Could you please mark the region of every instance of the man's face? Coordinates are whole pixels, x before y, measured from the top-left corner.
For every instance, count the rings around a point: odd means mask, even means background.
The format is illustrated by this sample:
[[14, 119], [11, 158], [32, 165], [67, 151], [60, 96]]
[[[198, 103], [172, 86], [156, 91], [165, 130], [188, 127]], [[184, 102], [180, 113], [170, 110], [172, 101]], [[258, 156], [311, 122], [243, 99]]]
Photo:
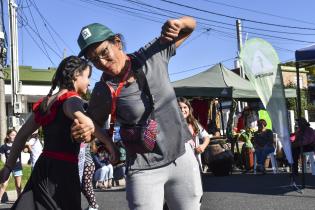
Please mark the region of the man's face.
[[121, 44], [120, 41], [108, 42], [110, 41], [102, 41], [104, 42], [97, 43], [93, 45], [88, 48], [85, 54], [86, 59], [93, 63], [94, 66], [98, 69], [103, 71], [112, 76], [115, 76], [120, 74], [125, 64], [124, 55], [124, 54], [121, 48]]

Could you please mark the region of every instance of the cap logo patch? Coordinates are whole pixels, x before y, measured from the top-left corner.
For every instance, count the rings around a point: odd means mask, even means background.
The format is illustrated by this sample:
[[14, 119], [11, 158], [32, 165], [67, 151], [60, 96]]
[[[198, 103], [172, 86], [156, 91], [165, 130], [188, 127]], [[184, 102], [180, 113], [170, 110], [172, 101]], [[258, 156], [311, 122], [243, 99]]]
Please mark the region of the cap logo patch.
[[91, 36], [92, 35], [89, 29], [90, 28], [85, 28], [87, 29], [82, 30], [81, 34], [84, 40], [85, 40]]

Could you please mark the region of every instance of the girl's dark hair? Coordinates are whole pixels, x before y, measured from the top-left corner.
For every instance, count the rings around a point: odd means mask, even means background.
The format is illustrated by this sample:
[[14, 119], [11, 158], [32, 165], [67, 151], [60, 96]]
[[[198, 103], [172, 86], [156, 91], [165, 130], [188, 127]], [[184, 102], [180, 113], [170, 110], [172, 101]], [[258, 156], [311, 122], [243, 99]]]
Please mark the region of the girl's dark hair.
[[59, 87], [59, 89], [66, 89], [70, 91], [74, 91], [74, 85], [73, 80], [75, 80], [76, 75], [79, 74], [81, 75], [88, 66], [90, 70], [89, 75], [90, 78], [91, 74], [91, 66], [88, 62], [88, 61], [84, 59], [77, 56], [70, 56], [62, 60], [58, 67], [52, 80], [52, 85], [50, 90], [48, 94], [40, 105], [39, 110], [41, 114], [45, 114], [47, 111], [47, 104], [49, 97], [51, 97], [56, 87]]
[[17, 132], [14, 128], [12, 129], [8, 129], [6, 133], [6, 136], [4, 140], [4, 143], [8, 143], [9, 141], [9, 140], [8, 136], [13, 132], [17, 133]]
[[187, 98], [182, 97], [178, 97], [177, 99], [178, 105], [180, 102], [183, 103], [187, 105], [189, 109], [189, 113], [186, 119], [187, 123], [192, 125], [193, 129], [195, 134], [198, 134], [199, 132], [198, 123], [194, 116], [193, 115], [193, 109], [190, 103]]

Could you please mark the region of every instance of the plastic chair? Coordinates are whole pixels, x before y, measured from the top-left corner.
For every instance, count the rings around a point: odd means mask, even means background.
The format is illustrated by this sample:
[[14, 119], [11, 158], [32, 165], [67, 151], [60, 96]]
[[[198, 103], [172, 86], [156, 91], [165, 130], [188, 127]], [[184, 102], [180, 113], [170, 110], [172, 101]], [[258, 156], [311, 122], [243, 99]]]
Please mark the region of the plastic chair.
[[310, 165], [311, 166], [309, 166], [311, 170], [313, 176], [314, 174], [315, 176], [315, 165], [314, 160], [315, 162], [314, 157], [314, 151], [310, 151], [312, 152], [304, 152], [303, 155], [305, 157], [304, 166], [304, 170], [307, 171], [307, 163], [309, 159]]
[[[273, 137], [275, 145], [275, 151], [271, 153], [270, 152], [267, 156], [267, 158], [269, 157], [271, 161], [271, 163], [272, 169], [274, 174], [278, 173], [278, 166], [276, 158], [277, 149], [279, 145], [278, 146], [279, 141], [278, 143], [279, 140], [276, 133], [273, 133]], [[254, 155], [254, 174], [256, 174], [257, 162], [257, 158], [255, 153]]]

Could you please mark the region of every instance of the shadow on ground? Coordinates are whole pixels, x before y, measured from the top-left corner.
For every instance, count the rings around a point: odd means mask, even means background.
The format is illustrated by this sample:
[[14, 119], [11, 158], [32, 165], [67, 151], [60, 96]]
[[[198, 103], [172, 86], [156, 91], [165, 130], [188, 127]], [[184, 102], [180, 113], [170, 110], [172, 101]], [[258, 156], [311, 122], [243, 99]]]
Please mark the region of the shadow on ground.
[[[290, 192], [297, 191], [297, 189], [293, 187], [291, 183], [292, 179], [290, 174], [286, 173], [281, 173], [277, 174], [264, 174], [266, 175], [258, 174], [233, 174], [229, 176], [216, 177], [211, 174], [207, 174], [203, 175], [203, 186], [204, 192], [230, 192], [251, 194], [274, 195], [285, 195]], [[315, 178], [310, 174], [305, 174], [305, 185], [306, 189], [315, 189]], [[300, 189], [301, 187], [301, 175], [294, 180]], [[315, 193], [314, 196], [315, 199]]]

